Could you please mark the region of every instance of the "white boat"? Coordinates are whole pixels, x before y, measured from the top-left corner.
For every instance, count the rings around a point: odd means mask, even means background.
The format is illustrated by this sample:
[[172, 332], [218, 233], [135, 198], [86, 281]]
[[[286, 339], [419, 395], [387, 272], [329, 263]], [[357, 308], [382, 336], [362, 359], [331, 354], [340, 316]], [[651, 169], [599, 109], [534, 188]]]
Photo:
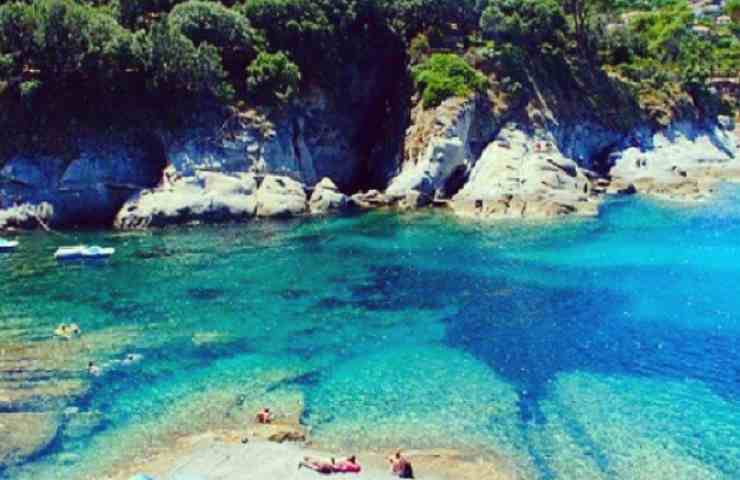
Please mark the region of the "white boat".
[[0, 252], [7, 252], [12, 251], [18, 246], [18, 242], [16, 241], [10, 241], [0, 238]]
[[54, 254], [55, 259], [60, 260], [92, 259], [100, 259], [109, 257], [115, 253], [115, 248], [105, 248], [97, 246], [91, 246], [79, 245], [81, 246], [64, 247], [60, 247]]

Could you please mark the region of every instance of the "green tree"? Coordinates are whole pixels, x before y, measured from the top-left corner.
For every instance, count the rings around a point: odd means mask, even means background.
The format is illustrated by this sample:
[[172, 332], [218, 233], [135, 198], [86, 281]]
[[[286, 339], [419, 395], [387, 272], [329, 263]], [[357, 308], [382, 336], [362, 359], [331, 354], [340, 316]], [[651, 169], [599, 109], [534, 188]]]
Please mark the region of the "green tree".
[[153, 26], [149, 34], [139, 39], [136, 48], [137, 53], [146, 67], [150, 80], [151, 87], [157, 90], [172, 94], [178, 91], [212, 96], [222, 99], [228, 99], [233, 96], [234, 90], [227, 80], [227, 74], [223, 68], [218, 50], [215, 46], [205, 42], [196, 47], [193, 42], [166, 22], [162, 22]]
[[300, 68], [291, 61], [284, 52], [273, 53], [261, 52], [246, 70], [248, 91], [259, 101], [271, 104], [287, 102], [298, 90], [301, 77]]
[[415, 82], [421, 93], [424, 107], [429, 108], [437, 106], [448, 98], [456, 96], [465, 97], [477, 92], [484, 91], [488, 85], [488, 79], [481, 73], [466, 63], [464, 59], [454, 54], [442, 54], [438, 53], [430, 56], [428, 60], [413, 69], [412, 74]]
[[545, 41], [553, 41], [568, 28], [559, 4], [554, 0], [497, 0], [490, 3], [483, 12], [480, 22], [481, 29], [486, 37], [498, 41], [510, 42], [529, 48], [536, 48]]
[[190, 0], [190, 1], [176, 5], [167, 18], [169, 25], [189, 39], [197, 46], [205, 42], [221, 49], [243, 52], [251, 52], [256, 48], [262, 47], [262, 40], [243, 15], [216, 2], [199, 0]]
[[725, 7], [725, 11], [728, 16], [730, 16], [733, 22], [740, 23], [740, 0], [727, 0]]

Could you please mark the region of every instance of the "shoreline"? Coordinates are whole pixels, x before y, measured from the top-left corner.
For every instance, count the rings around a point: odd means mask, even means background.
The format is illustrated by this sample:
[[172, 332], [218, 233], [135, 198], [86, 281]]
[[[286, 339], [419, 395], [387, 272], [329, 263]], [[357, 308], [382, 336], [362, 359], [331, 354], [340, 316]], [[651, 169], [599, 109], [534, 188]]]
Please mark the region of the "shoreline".
[[[255, 425], [247, 431], [248, 442], [243, 444], [244, 432], [221, 430], [210, 430], [199, 434], [182, 436], [173, 440], [167, 448], [141, 453], [135, 460], [125, 461], [126, 465], [113, 466], [102, 479], [109, 480], [127, 480], [139, 473], [151, 476], [156, 480], [174, 480], [181, 474], [187, 478], [231, 480], [305, 479], [326, 477], [306, 469], [298, 469], [297, 464], [305, 456], [329, 459], [356, 455], [363, 469], [360, 475], [332, 475], [331, 478], [360, 478], [375, 480], [395, 478], [390, 473], [387, 458], [393, 451], [345, 451], [329, 450], [308, 440], [279, 442], [267, 439], [274, 432], [301, 432], [286, 425], [274, 424], [265, 426]], [[416, 478], [434, 480], [521, 480], [525, 478], [503, 459], [498, 460], [458, 450], [457, 449], [403, 449], [404, 455], [412, 462]]]

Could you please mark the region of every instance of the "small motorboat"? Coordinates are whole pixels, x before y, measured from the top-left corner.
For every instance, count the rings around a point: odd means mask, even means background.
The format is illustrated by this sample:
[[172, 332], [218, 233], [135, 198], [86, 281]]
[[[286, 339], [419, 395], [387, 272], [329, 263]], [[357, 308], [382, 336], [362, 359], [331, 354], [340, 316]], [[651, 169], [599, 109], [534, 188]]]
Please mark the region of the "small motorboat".
[[0, 252], [9, 252], [14, 250], [18, 246], [18, 242], [16, 241], [11, 241], [0, 238]]
[[79, 245], [81, 246], [64, 247], [60, 247], [54, 254], [55, 259], [60, 260], [100, 259], [107, 258], [113, 255], [115, 252], [115, 248], [105, 248], [97, 246], [91, 246]]

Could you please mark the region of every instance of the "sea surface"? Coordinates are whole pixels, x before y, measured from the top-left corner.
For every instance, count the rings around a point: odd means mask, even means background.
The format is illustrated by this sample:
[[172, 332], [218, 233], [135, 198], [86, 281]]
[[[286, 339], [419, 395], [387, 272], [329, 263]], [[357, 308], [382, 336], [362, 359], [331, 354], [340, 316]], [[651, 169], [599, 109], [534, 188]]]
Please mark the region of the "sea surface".
[[[376, 212], [350, 217], [129, 233], [105, 231], [21, 235], [18, 252], [0, 257], [0, 347], [20, 346], [43, 356], [44, 385], [78, 385], [67, 401], [36, 399], [23, 408], [58, 409], [67, 423], [49, 448], [0, 476], [11, 480], [96, 478], [129, 455], [156, 447], [170, 435], [190, 433], [221, 425], [237, 427], [265, 404], [284, 417], [298, 416], [320, 446], [343, 451], [383, 448], [457, 448], [476, 456], [505, 458], [522, 478], [547, 480], [664, 479], [740, 479], [740, 188], [728, 187], [711, 203], [688, 208], [633, 198], [610, 201], [598, 218], [548, 223], [503, 222], [492, 224], [466, 222], [438, 212], [401, 215]], [[106, 262], [58, 264], [51, 256], [57, 246], [82, 242], [116, 247], [116, 255]], [[83, 330], [79, 349], [51, 336], [61, 322], [77, 322]], [[19, 360], [18, 369], [0, 368], [0, 385], [28, 365]], [[104, 369], [100, 377], [90, 377], [83, 368], [91, 359]], [[23, 388], [38, 388], [37, 376]], [[120, 361], [134, 353], [134, 363]]]

